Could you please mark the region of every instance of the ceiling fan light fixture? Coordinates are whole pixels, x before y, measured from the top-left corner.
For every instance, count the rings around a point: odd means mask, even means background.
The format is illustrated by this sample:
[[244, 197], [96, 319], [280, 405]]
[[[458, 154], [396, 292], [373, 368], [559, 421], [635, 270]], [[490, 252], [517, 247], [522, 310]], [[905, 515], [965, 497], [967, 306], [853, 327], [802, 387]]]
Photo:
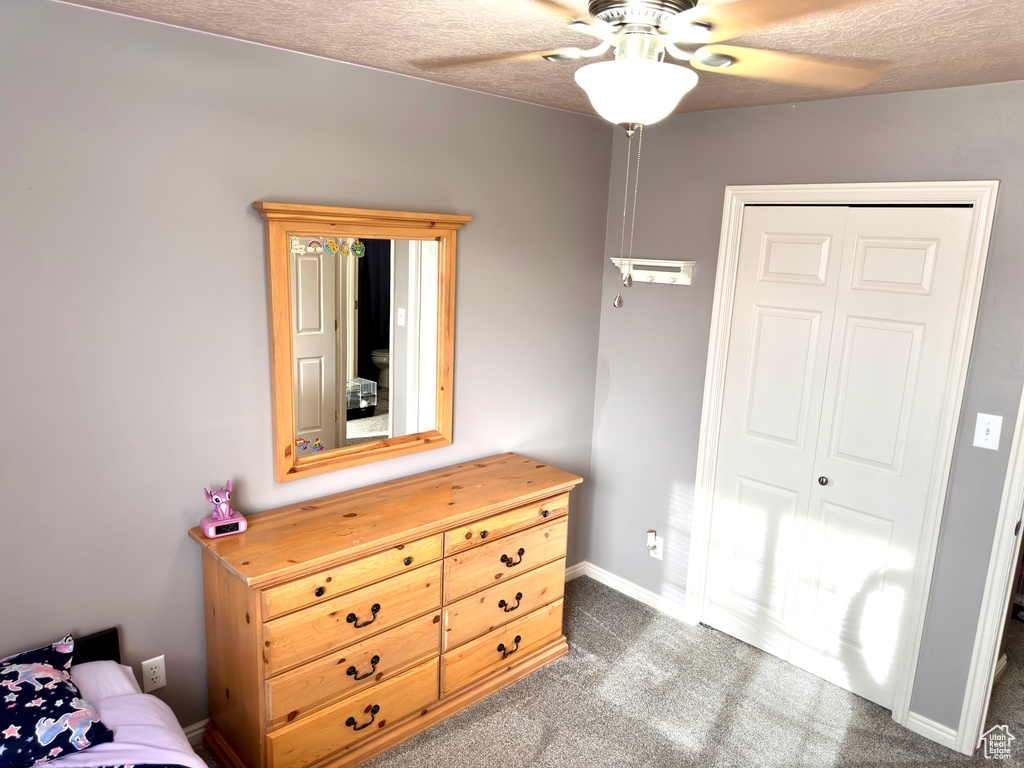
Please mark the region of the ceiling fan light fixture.
[[645, 59], [623, 58], [586, 65], [576, 70], [575, 79], [588, 95], [593, 106], [600, 116], [613, 123], [646, 125], [659, 121], [671, 113], [683, 96], [697, 84], [697, 75], [689, 68]]

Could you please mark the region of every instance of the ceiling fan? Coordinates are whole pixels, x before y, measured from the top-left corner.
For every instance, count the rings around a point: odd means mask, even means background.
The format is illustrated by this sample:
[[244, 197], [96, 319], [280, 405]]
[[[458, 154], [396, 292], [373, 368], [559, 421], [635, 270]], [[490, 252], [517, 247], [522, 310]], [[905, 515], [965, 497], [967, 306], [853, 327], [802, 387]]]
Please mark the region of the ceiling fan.
[[[812, 13], [835, 10], [872, 0], [589, 0], [589, 15], [581, 18], [578, 13], [558, 0], [533, 0], [568, 20], [571, 28], [597, 38], [598, 44], [591, 48], [569, 48], [436, 60], [420, 63], [432, 69], [492, 62], [543, 59], [551, 61], [597, 58], [614, 49], [616, 58], [578, 68], [575, 77], [600, 115], [613, 122], [629, 126], [649, 124], [670, 114], [681, 97], [697, 84], [697, 70], [817, 86], [838, 90], [855, 90], [871, 83], [885, 68], [873, 63], [840, 61], [720, 43], [763, 28]], [[691, 69], [666, 62], [666, 57], [687, 63]]]

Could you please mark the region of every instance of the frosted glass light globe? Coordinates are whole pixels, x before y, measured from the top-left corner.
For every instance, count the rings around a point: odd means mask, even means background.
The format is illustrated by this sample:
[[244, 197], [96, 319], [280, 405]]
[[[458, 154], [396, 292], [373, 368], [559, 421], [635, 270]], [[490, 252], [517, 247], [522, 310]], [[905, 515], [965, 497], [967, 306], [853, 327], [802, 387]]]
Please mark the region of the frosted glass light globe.
[[697, 84], [697, 75], [690, 68], [644, 59], [625, 58], [585, 65], [575, 72], [576, 82], [586, 91], [595, 110], [605, 119], [616, 124], [637, 124], [646, 125], [659, 121], [671, 113], [681, 98]]

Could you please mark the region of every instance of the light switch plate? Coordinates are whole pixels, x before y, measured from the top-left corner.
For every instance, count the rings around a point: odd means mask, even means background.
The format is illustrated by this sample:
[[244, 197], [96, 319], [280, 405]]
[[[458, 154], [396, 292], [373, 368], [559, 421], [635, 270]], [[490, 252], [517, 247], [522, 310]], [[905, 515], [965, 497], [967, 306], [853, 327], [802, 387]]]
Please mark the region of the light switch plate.
[[998, 450], [1001, 431], [1002, 417], [1000, 416], [978, 413], [974, 441], [974, 446], [994, 450]]

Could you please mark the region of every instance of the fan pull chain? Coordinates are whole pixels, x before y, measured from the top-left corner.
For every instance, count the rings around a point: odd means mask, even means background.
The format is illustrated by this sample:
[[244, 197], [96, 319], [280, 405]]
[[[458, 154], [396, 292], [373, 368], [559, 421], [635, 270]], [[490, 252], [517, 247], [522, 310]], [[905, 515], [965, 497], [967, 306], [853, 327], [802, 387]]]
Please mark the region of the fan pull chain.
[[[642, 137], [643, 125], [635, 126], [631, 125], [626, 129], [628, 134], [626, 176], [624, 187], [624, 201], [622, 225], [620, 243], [620, 255], [625, 255], [625, 233], [629, 196], [629, 184], [631, 173], [633, 177], [634, 183], [632, 213], [630, 224], [630, 240], [625, 272], [622, 278], [622, 283], [626, 288], [633, 286], [632, 267], [632, 256], [635, 225], [636, 197], [637, 198], [640, 161], [640, 154], [642, 147]], [[632, 140], [634, 132], [639, 129], [638, 147], [635, 170], [632, 161]], [[612, 302], [614, 307], [619, 308], [624, 304], [620, 291]]]
[[[625, 233], [628, 204], [629, 179], [631, 168], [631, 152], [633, 132], [630, 128], [626, 128], [628, 138], [627, 151], [626, 178], [624, 184], [624, 199], [619, 253], [621, 257], [625, 252]], [[616, 296], [613, 302], [613, 306], [617, 308], [621, 307], [623, 303], [620, 291]], [[623, 279], [623, 284], [626, 285], [626, 281], [629, 277], [628, 273]]]
[[626, 225], [626, 218], [628, 205], [629, 178], [631, 167], [631, 150], [633, 133], [631, 130], [628, 134], [626, 174], [624, 186], [624, 198], [620, 244], [620, 257], [624, 252], [625, 242], [624, 238]]
[[639, 127], [638, 149], [636, 157], [636, 167], [634, 173], [634, 186], [633, 203], [630, 230], [630, 239], [629, 252], [627, 264], [627, 276], [628, 282], [627, 287], [631, 287], [632, 283], [632, 260], [636, 205], [637, 197], [642, 144], [643, 126], [642, 123]]

